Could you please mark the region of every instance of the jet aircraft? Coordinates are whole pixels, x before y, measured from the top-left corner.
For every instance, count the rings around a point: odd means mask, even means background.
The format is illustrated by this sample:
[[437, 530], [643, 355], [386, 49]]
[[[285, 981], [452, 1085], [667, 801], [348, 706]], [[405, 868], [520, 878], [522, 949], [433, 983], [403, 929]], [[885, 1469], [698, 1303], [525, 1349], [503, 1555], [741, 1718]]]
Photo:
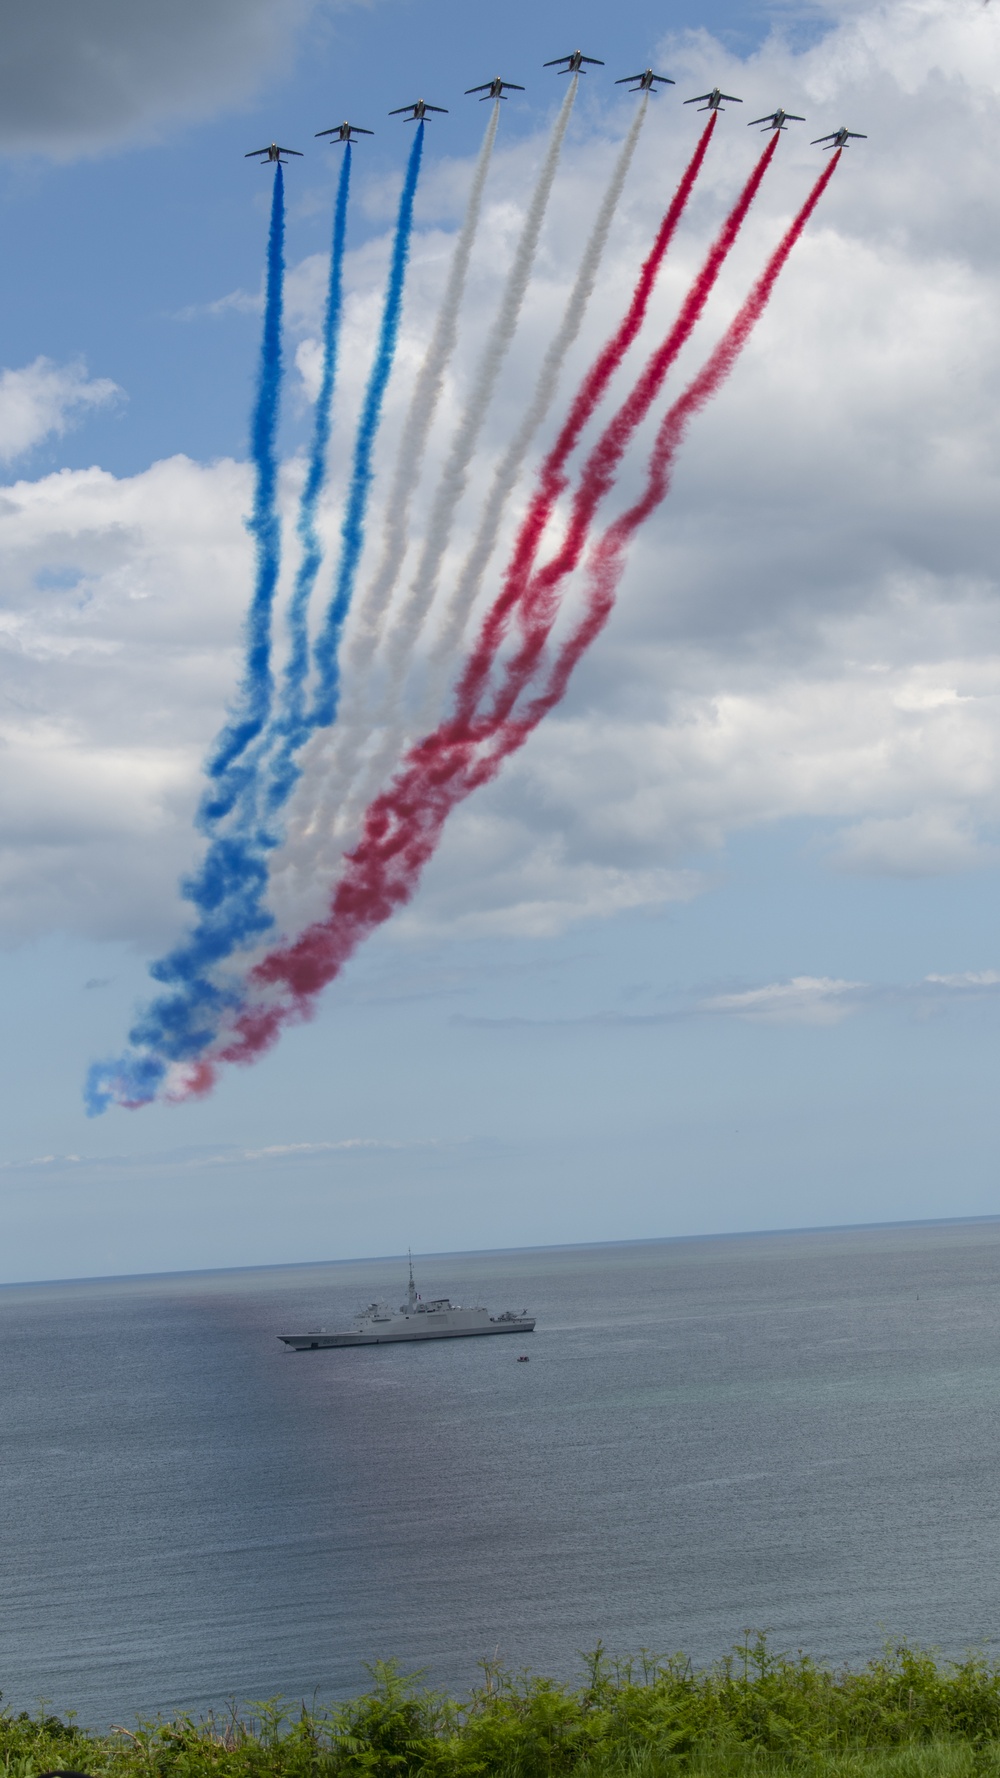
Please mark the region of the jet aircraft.
[[351, 144], [362, 134], [372, 135], [374, 132], [361, 126], [355, 126], [345, 120], [342, 124], [314, 134], [318, 137], [329, 136], [340, 142]]
[[297, 151], [282, 147], [273, 142], [269, 146], [255, 151], [248, 151], [244, 158], [262, 157], [262, 163], [272, 162], [284, 165], [288, 163], [281, 158], [286, 155], [295, 155], [302, 158], [302, 151]]
[[783, 108], [778, 108], [774, 112], [750, 121], [747, 127], [753, 127], [754, 124], [764, 124], [765, 130], [780, 131], [784, 129], [787, 121], [805, 121], [805, 119], [797, 114], [787, 113]]
[[629, 84], [632, 92], [646, 91], [655, 92], [657, 83], [676, 84], [670, 77], [666, 77], [655, 74], [651, 68], [647, 68], [642, 73], [616, 80], [615, 84]]
[[404, 115], [408, 113], [407, 121], [425, 121], [428, 113], [433, 112], [447, 114], [447, 108], [437, 107], [429, 104], [422, 99], [418, 100], [390, 112], [389, 115]]
[[524, 87], [514, 83], [507, 82], [497, 76], [490, 82], [466, 90], [466, 96], [473, 94], [482, 94], [483, 98], [480, 102], [490, 98], [497, 99], [506, 99], [506, 90], [512, 90], [525, 91]]
[[585, 70], [582, 64], [604, 66], [603, 61], [583, 55], [579, 50], [575, 50], [572, 54], [556, 58], [542, 66], [547, 67], [557, 66], [561, 63], [566, 63], [565, 67], [558, 68], [560, 73], [578, 73]]
[[742, 103], [742, 100], [733, 95], [726, 94], [716, 87], [709, 93], [698, 95], [684, 102], [686, 104], [693, 103], [698, 104], [700, 109], [708, 111], [722, 111], [722, 101]]
[[849, 145], [849, 139], [868, 139], [864, 133], [851, 132], [846, 127], [842, 127], [836, 131], [818, 139], [814, 139], [812, 145], [824, 144], [828, 145], [825, 151], [832, 149], [842, 149]]

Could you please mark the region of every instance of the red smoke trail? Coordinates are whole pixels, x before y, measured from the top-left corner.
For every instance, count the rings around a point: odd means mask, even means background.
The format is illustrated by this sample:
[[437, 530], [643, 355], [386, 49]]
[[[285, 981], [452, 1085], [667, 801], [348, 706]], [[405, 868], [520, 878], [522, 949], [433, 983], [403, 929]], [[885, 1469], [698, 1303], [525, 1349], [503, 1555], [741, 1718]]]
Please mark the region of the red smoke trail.
[[[555, 617], [557, 588], [579, 562], [597, 506], [610, 489], [625, 449], [658, 395], [666, 375], [696, 326], [776, 150], [779, 133], [774, 132], [718, 235], [683, 304], [673, 328], [648, 361], [634, 389], [607, 426], [586, 461], [574, 499], [566, 536], [557, 555], [533, 577], [529, 571], [553, 506], [536, 503], [526, 519], [500, 594], [487, 616], [456, 693], [457, 721], [469, 723], [484, 689], [513, 612], [519, 608], [523, 629], [526, 615], [540, 610], [547, 615], [549, 629]], [[531, 675], [538, 660], [535, 625], [508, 670], [505, 695], [506, 711]], [[506, 712], [498, 703], [496, 713], [501, 716]]]
[[626, 314], [584, 378], [556, 440], [539, 471], [538, 487], [519, 534], [508, 573], [520, 575], [528, 572], [555, 502], [565, 487], [564, 468], [614, 374], [640, 331], [661, 265], [681, 219], [702, 166], [717, 122], [718, 112], [712, 112], [660, 226], [651, 251], [644, 262]]
[[615, 333], [603, 348], [581, 385], [555, 443], [540, 470], [540, 496], [559, 491], [558, 477], [626, 352], [634, 341], [643, 323], [656, 278], [701, 169], [719, 114], [713, 111], [660, 226], [652, 248], [642, 267], [628, 310]]
[[[557, 655], [546, 690], [531, 702], [522, 717], [503, 724], [495, 752], [498, 762], [519, 746], [550, 709], [561, 700], [575, 665], [608, 620], [623, 568], [627, 546], [636, 531], [668, 494], [674, 460], [690, 421], [721, 388], [770, 299], [775, 283], [831, 179], [842, 153], [838, 149], [823, 171], [745, 301], [703, 367], [666, 414], [658, 431], [651, 456], [646, 488], [640, 500], [610, 525], [596, 546], [588, 566], [589, 590], [585, 617]], [[528, 637], [536, 660], [550, 632], [553, 622], [543, 613], [528, 621]], [[505, 704], [510, 688], [505, 685]]]
[[[450, 721], [412, 749], [401, 775], [369, 808], [361, 841], [348, 859], [327, 919], [310, 927], [292, 944], [269, 955], [249, 977], [257, 990], [277, 990], [277, 999], [245, 1010], [220, 1061], [249, 1062], [274, 1041], [285, 1023], [310, 1017], [315, 996], [335, 977], [366, 936], [410, 899], [454, 806], [493, 777], [563, 696], [577, 662], [603, 628], [612, 609], [628, 540], [667, 494], [672, 463], [690, 420], [721, 387], [769, 300], [777, 279], [841, 158], [838, 152], [826, 167], [717, 347], [664, 419], [657, 434], [644, 496], [607, 529], [594, 551], [588, 570], [589, 593], [583, 618], [558, 652], [544, 690], [516, 717], [482, 719], [475, 730], [460, 731]], [[215, 1065], [202, 1062], [195, 1091], [204, 1092], [211, 1083]], [[491, 742], [490, 750], [476, 757], [479, 746]]]
[[606, 343], [581, 384], [555, 442], [538, 472], [538, 485], [516, 540], [505, 580], [513, 587], [522, 587], [530, 571], [556, 502], [566, 488], [565, 466], [614, 375], [641, 329], [659, 270], [682, 217], [705, 158], [719, 115], [713, 110], [663, 218], [652, 247], [642, 267], [628, 309], [614, 334]]

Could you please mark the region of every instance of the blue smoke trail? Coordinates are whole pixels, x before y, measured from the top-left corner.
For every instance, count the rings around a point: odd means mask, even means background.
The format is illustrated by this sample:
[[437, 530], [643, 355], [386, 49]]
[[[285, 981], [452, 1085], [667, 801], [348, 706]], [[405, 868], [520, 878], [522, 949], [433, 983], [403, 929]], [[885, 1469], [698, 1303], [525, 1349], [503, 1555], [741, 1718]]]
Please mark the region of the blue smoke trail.
[[251, 453], [256, 473], [253, 514], [247, 526], [256, 544], [256, 580], [245, 628], [246, 651], [239, 709], [221, 731], [205, 770], [215, 787], [203, 797], [198, 824], [208, 830], [231, 810], [246, 776], [232, 768], [261, 731], [269, 715], [273, 688], [271, 665], [271, 616], [280, 568], [280, 523], [277, 508], [277, 471], [276, 440], [282, 378], [281, 342], [283, 311], [284, 257], [284, 188], [281, 162], [275, 169], [268, 247], [265, 310], [256, 400], [251, 424]]
[[314, 653], [319, 679], [308, 727], [328, 726], [335, 720], [339, 690], [338, 653], [340, 639], [353, 591], [365, 538], [364, 524], [372, 472], [372, 460], [386, 386], [391, 372], [398, 336], [404, 283], [411, 237], [414, 198], [421, 160], [425, 126], [422, 120], [417, 126], [399, 204], [395, 237], [378, 344], [358, 427], [347, 506], [341, 527], [342, 545], [334, 591]]
[[[313, 711], [305, 713], [305, 686], [308, 670], [308, 604], [322, 558], [314, 518], [325, 474], [342, 296], [342, 275], [350, 162], [346, 156], [338, 188], [324, 342], [324, 375], [298, 525], [304, 552], [289, 609], [291, 644], [279, 714], [267, 726], [273, 692], [270, 658], [270, 617], [280, 564], [280, 534], [276, 506], [277, 469], [274, 448], [280, 378], [281, 292], [271, 274], [283, 268], [283, 206], [276, 248], [274, 212], [269, 243], [268, 286], [260, 382], [252, 434], [258, 481], [252, 529], [258, 541], [258, 575], [247, 625], [247, 663], [242, 690], [245, 709], [223, 729], [208, 768], [218, 787], [199, 810], [199, 825], [210, 830], [236, 809], [235, 831], [214, 835], [199, 874], [181, 886], [201, 917], [186, 943], [150, 967], [152, 978], [181, 990], [155, 999], [128, 1035], [134, 1051], [115, 1061], [95, 1064], [88, 1073], [84, 1096], [90, 1116], [116, 1102], [135, 1106], [151, 1102], [164, 1082], [170, 1062], [194, 1061], [213, 1040], [222, 1014], [239, 1006], [239, 987], [220, 985], [207, 972], [274, 924], [264, 902], [267, 883], [266, 854], [278, 841], [258, 820], [259, 775], [271, 736], [282, 742], [267, 774], [265, 801], [272, 815], [286, 800], [299, 774], [293, 755], [311, 730], [336, 715], [337, 649], [360, 561], [375, 441], [396, 349], [425, 126], [417, 125], [399, 205], [379, 339], [359, 422], [335, 588], [315, 650], [320, 682]], [[269, 425], [265, 401], [266, 365], [277, 365]], [[263, 505], [266, 466], [272, 524]], [[276, 179], [276, 207], [284, 194]]]
[[[157, 998], [130, 1034], [130, 1042], [154, 1051], [91, 1067], [83, 1095], [90, 1115], [102, 1112], [113, 1099], [137, 1105], [152, 1100], [166, 1073], [167, 1061], [197, 1056], [212, 1036], [218, 1015], [238, 997], [208, 981], [205, 970], [274, 924], [262, 905], [267, 872], [246, 838], [214, 836], [198, 874], [182, 882], [182, 893], [198, 910], [199, 919], [188, 940], [149, 969], [153, 979], [182, 986], [182, 993]], [[280, 569], [280, 524], [277, 507], [278, 470], [276, 440], [281, 394], [285, 216], [283, 174], [280, 162], [275, 169], [268, 243], [264, 318], [256, 394], [251, 423], [251, 453], [255, 469], [254, 505], [248, 528], [255, 541], [256, 567], [254, 589], [245, 625], [245, 659], [237, 709], [219, 735], [205, 769], [211, 786], [203, 795], [196, 820], [200, 830], [211, 833], [236, 804], [253, 796], [254, 761], [246, 752], [267, 723], [272, 701], [271, 616]]]
[[288, 611], [290, 652], [284, 675], [280, 714], [272, 724], [270, 738], [281, 742], [269, 767], [266, 794], [267, 809], [273, 813], [285, 803], [298, 776], [291, 759], [311, 730], [305, 715], [305, 690], [309, 667], [308, 611], [322, 559], [322, 547], [315, 527], [319, 496], [325, 483], [331, 426], [331, 408], [337, 369], [342, 305], [347, 211], [352, 163], [352, 146], [346, 143], [335, 203], [332, 243], [323, 338], [323, 363], [321, 385], [316, 407], [312, 445], [300, 506], [297, 528], [303, 551]]

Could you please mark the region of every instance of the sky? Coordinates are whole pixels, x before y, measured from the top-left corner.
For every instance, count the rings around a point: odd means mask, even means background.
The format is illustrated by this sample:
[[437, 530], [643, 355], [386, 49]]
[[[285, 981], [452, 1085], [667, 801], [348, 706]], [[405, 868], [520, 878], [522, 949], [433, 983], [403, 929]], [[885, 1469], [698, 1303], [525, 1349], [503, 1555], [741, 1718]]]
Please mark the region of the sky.
[[[786, 1227], [995, 1214], [1000, 950], [995, 928], [1000, 762], [996, 559], [1000, 258], [994, 157], [1000, 111], [1000, 14], [982, 0], [828, 0], [809, 6], [654, 4], [471, 7], [456, 0], [180, 0], [167, 11], [126, 0], [42, 0], [10, 13], [0, 86], [0, 213], [6, 233], [0, 388], [0, 997], [4, 1112], [0, 1137], [0, 1281]], [[456, 547], [469, 536], [492, 469], [523, 409], [575, 272], [590, 215], [637, 104], [614, 79], [649, 64], [678, 81], [652, 101], [553, 419], [617, 318], [702, 121], [681, 100], [717, 83], [745, 99], [727, 113], [652, 303], [647, 343], [663, 331], [762, 142], [745, 121], [780, 104], [808, 120], [791, 128], [670, 390], [677, 391], [719, 336], [821, 165], [811, 137], [844, 124], [868, 134], [846, 154], [732, 379], [689, 432], [670, 497], [635, 541], [612, 620], [524, 751], [454, 815], [413, 902], [367, 942], [317, 1009], [252, 1069], [229, 1069], [207, 1099], [86, 1118], [81, 1089], [89, 1062], [117, 1052], [149, 989], [147, 966], [186, 929], [179, 879], [197, 864], [201, 763], [232, 701], [252, 572], [248, 448], [271, 174], [243, 155], [273, 137], [307, 153], [288, 169], [287, 384], [281, 431], [285, 533], [291, 533], [318, 376], [318, 339], [338, 154], [314, 135], [347, 115], [377, 132], [355, 151], [343, 358], [323, 534], [333, 547], [411, 128], [387, 112], [419, 94], [449, 110], [429, 125], [399, 352], [376, 461], [371, 548], [376, 547], [394, 441], [432, 327], [488, 110], [463, 90], [498, 73], [525, 86], [504, 108], [451, 371], [428, 448], [429, 487], [475, 368], [565, 82], [541, 64], [575, 46], [606, 61], [582, 79], [522, 318], [457, 517]], [[651, 423], [624, 464], [618, 507], [639, 489]]]

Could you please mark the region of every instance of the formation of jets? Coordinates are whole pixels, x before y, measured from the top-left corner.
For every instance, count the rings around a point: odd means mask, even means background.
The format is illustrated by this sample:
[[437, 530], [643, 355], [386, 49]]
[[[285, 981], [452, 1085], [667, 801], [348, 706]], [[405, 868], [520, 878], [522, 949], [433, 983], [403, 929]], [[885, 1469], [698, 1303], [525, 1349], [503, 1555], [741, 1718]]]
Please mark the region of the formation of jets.
[[[630, 93], [655, 93], [660, 85], [676, 85], [675, 81], [648, 68], [642, 72], [619, 78], [614, 84], [627, 86]], [[582, 74], [591, 66], [605, 67], [604, 62], [577, 49], [543, 64], [547, 68], [557, 68], [559, 73]], [[466, 96], [479, 96], [480, 102], [505, 100], [510, 91], [524, 92], [524, 88], [497, 75], [490, 80], [466, 90]], [[447, 115], [447, 109], [419, 98], [390, 112], [390, 116], [404, 117], [408, 122], [431, 121], [432, 114]], [[740, 98], [717, 87], [683, 102], [696, 105], [703, 111], [718, 112], [727, 104], [744, 102]], [[327, 137], [336, 142], [351, 144], [374, 131], [346, 121], [316, 133], [317, 137]], [[866, 135], [842, 127], [813, 141], [812, 145], [821, 145], [827, 151], [844, 149], [853, 140], [867, 140]], [[806, 121], [803, 117], [780, 108], [751, 121], [749, 127], [760, 125], [763, 131], [783, 131], [789, 121]], [[293, 155], [301, 159], [301, 152], [272, 143], [266, 147], [248, 152], [244, 158], [257, 158], [260, 164], [272, 163], [287, 164], [285, 157]]]

